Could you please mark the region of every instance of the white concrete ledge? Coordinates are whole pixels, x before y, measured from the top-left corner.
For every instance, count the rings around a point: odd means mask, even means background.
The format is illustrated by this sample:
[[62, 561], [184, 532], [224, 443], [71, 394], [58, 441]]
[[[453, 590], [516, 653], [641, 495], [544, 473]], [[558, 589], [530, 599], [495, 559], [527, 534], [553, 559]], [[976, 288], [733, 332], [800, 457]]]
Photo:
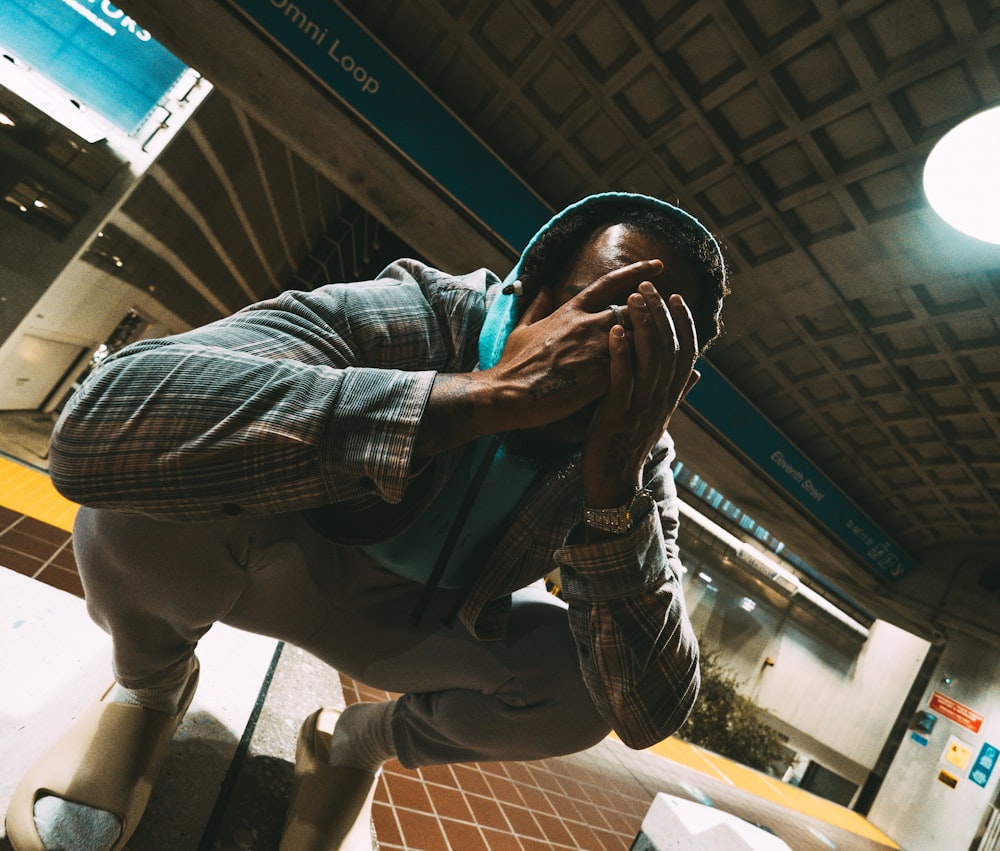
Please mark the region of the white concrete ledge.
[[[0, 708], [0, 814], [5, 813], [13, 789], [30, 766], [88, 704], [100, 696], [111, 680], [111, 644], [107, 636], [88, 618], [83, 600], [0, 566]], [[198, 646], [202, 671], [200, 686], [188, 713], [176, 736], [144, 819], [129, 846], [134, 851], [169, 851], [196, 847], [215, 805], [219, 790], [255, 705], [276, 647], [276, 641], [216, 624]], [[0, 836], [4, 835], [0, 817]]]

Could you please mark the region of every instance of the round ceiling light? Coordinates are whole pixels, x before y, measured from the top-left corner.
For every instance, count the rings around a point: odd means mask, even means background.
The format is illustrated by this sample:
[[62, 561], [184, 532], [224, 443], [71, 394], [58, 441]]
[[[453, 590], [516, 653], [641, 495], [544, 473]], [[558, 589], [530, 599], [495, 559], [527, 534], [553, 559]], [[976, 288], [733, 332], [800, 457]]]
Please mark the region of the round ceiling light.
[[949, 224], [966, 234], [989, 243], [1000, 244], [1000, 107], [994, 107], [973, 116], [946, 133], [933, 148], [925, 165], [923, 180], [926, 196], [933, 209]]

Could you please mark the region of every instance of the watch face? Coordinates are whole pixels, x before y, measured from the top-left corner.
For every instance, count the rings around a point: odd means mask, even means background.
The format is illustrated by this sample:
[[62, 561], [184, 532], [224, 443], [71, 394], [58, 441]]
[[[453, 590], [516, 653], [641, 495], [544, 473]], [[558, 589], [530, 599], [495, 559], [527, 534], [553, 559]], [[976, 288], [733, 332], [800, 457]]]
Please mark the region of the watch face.
[[640, 490], [626, 505], [610, 508], [603, 508], [599, 509], [584, 507], [584, 521], [587, 525], [599, 530], [619, 534], [630, 531], [633, 524], [633, 506], [640, 500], [652, 499], [647, 490]]

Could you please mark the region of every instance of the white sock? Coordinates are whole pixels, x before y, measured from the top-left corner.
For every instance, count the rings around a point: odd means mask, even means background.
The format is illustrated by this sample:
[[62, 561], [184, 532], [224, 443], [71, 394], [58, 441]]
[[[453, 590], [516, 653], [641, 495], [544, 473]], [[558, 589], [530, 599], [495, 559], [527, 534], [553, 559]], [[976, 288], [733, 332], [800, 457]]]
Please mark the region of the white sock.
[[52, 796], [44, 796], [37, 799], [34, 808], [35, 823], [44, 847], [49, 851], [107, 851], [114, 845], [121, 833], [121, 820], [114, 814]]
[[180, 669], [169, 678], [153, 686], [141, 689], [129, 689], [119, 684], [109, 698], [113, 702], [142, 706], [171, 716], [178, 712], [182, 696], [195, 666], [195, 656], [189, 659], [187, 666]]
[[392, 731], [392, 716], [396, 701], [352, 704], [344, 710], [335, 727], [330, 749], [329, 765], [354, 768], [376, 775], [384, 762], [396, 756], [396, 749]]
[[[82, 804], [66, 801], [54, 795], [44, 795], [37, 799], [34, 806], [35, 825], [46, 851], [107, 851], [114, 845], [121, 833], [121, 820], [117, 815]], [[108, 698], [112, 702], [141, 706], [170, 715], [177, 714], [183, 693], [195, 665], [193, 655], [188, 665], [167, 681], [152, 688], [133, 690], [118, 685]]]

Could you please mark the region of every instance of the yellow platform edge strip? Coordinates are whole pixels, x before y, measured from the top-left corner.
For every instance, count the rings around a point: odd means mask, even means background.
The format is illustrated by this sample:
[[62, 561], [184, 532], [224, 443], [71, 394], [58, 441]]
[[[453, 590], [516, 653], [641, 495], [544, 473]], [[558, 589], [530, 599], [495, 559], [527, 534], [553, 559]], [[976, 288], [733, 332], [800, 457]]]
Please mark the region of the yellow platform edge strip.
[[61, 496], [56, 490], [47, 474], [43, 472], [0, 456], [0, 505], [13, 511], [41, 521], [67, 532], [72, 532], [73, 523], [79, 506]]
[[[715, 780], [719, 780], [763, 799], [872, 840], [890, 849], [900, 849], [899, 845], [858, 813], [794, 786], [674, 737], [647, 748], [646, 752], [698, 771]], [[618, 738], [612, 733], [611, 738]]]

